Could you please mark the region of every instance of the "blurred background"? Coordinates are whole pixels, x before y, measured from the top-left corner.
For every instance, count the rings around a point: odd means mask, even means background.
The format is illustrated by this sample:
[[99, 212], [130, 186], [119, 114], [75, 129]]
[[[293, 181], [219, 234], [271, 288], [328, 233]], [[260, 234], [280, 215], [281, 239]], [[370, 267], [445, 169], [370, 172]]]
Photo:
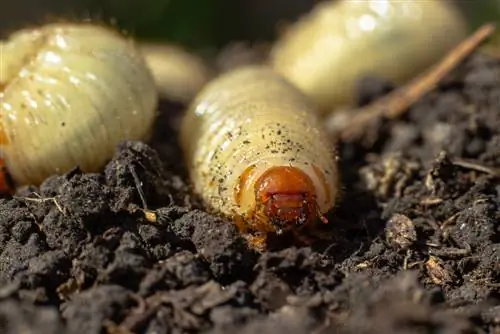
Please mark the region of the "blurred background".
[[[120, 27], [139, 38], [150, 40], [166, 40], [180, 43], [191, 49], [210, 49], [219, 48], [234, 40], [267, 41], [274, 39], [280, 30], [281, 24], [294, 21], [303, 13], [308, 11], [320, 0], [116, 0], [18, 0], [14, 1], [0, 0], [3, 2], [0, 13], [0, 31], [4, 36], [13, 30], [28, 25], [44, 23], [57, 19], [90, 19], [116, 23]], [[454, 0], [468, 17], [472, 30], [485, 21], [500, 21], [500, 0]]]
[[190, 48], [198, 49], [219, 47], [232, 40], [269, 39], [274, 35], [275, 22], [283, 19], [293, 20], [301, 13], [309, 10], [315, 4], [314, 0], [276, 0], [272, 1], [260, 0], [116, 0], [24, 0], [10, 1], [2, 0], [3, 4], [0, 13], [0, 31], [4, 35], [10, 31], [27, 25], [43, 23], [56, 19], [90, 19], [116, 23], [120, 27], [139, 38], [151, 40], [165, 40], [178, 42]]

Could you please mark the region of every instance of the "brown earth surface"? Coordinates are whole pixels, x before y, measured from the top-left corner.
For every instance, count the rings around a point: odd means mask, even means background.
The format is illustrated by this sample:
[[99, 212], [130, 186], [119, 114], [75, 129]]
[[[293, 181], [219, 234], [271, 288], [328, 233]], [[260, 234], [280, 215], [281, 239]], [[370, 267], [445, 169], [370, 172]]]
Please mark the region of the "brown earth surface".
[[[187, 175], [176, 140], [176, 126], [183, 108], [172, 103], [162, 103], [160, 116], [150, 146], [136, 141], [123, 143], [102, 174], [85, 174], [76, 169], [68, 174], [47, 179], [39, 188], [31, 187], [19, 190], [14, 199], [0, 199], [0, 332], [5, 334], [24, 333], [113, 333], [297, 333], [500, 333], [500, 61], [476, 54], [465, 62], [434, 91], [415, 105], [399, 120], [381, 122], [369, 129], [361, 141], [339, 144], [344, 194], [337, 208], [329, 214], [331, 239], [308, 248], [284, 244], [263, 254], [249, 252], [234, 225], [204, 211], [199, 201], [189, 192]], [[391, 86], [371, 77], [360, 86], [360, 103], [366, 103], [389, 90]], [[146, 214], [139, 190], [144, 193], [147, 207], [155, 212]]]

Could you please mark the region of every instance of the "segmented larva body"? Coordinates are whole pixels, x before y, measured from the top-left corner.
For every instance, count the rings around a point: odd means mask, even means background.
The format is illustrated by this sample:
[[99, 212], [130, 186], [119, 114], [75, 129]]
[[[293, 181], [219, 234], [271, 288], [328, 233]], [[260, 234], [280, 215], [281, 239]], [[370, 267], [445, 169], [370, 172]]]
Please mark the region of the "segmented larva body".
[[265, 247], [267, 233], [287, 231], [296, 232], [304, 226], [309, 226], [335, 205], [338, 192], [338, 171], [334, 150], [309, 100], [291, 84], [269, 68], [258, 66], [245, 66], [221, 75], [205, 86], [187, 111], [181, 129], [181, 141], [194, 187], [210, 208], [234, 219], [243, 231], [253, 234], [252, 245], [257, 248]]
[[270, 61], [273, 67], [287, 78], [316, 103], [323, 114], [329, 113], [339, 107], [351, 107], [355, 102], [355, 85], [361, 75], [372, 74], [389, 80], [396, 84], [401, 84], [416, 76], [439, 60], [443, 54], [450, 50], [467, 36], [467, 26], [464, 19], [454, 6], [444, 0], [421, 1], [417, 0], [365, 0], [361, 1], [342, 0], [320, 2], [313, 10], [287, 29], [286, 33], [274, 45], [270, 55]]
[[169, 100], [187, 104], [191, 102], [192, 100], [201, 89], [214, 75], [213, 70], [199, 57], [191, 53], [179, 46], [166, 44], [140, 43], [140, 49], [144, 56], [147, 64], [155, 79], [160, 96]]
[[[134, 140], [147, 139], [155, 117], [158, 98], [154, 80], [134, 42], [105, 27], [92, 24], [60, 23], [14, 32], [7, 41], [0, 42], [0, 158], [14, 182], [19, 185], [38, 184], [50, 175], [65, 172], [76, 166], [87, 172], [97, 171], [111, 158], [117, 144], [124, 139]], [[0, 183], [0, 190], [6, 191], [6, 185]]]

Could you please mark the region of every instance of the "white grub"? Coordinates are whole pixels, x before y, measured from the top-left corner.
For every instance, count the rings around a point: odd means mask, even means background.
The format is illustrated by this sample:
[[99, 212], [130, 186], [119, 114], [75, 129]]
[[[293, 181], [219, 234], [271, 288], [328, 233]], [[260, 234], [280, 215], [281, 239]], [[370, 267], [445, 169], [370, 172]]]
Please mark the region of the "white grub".
[[240, 217], [250, 223], [274, 230], [264, 217], [252, 216], [260, 203], [255, 190], [256, 182], [262, 174], [274, 166], [293, 166], [299, 168], [312, 180], [318, 209], [321, 213], [325, 213], [334, 206], [339, 191], [337, 162], [334, 147], [328, 138], [312, 105], [304, 95], [285, 79], [268, 67], [262, 66], [244, 66], [223, 74], [209, 83], [200, 93], [187, 111], [181, 129], [181, 141], [195, 191], [201, 195], [208, 207], [231, 218]]
[[398, 85], [403, 84], [440, 60], [442, 56], [467, 36], [467, 26], [465, 20], [454, 6], [445, 0], [428, 1], [410, 0], [367, 0], [361, 1], [342, 0], [320, 2], [313, 10], [288, 28], [281, 38], [276, 42], [270, 55], [270, 61], [273, 67], [298, 87], [317, 104], [322, 114], [326, 114], [332, 111], [353, 106], [355, 102], [355, 85], [362, 75], [375, 75], [386, 79]]
[[190, 52], [179, 46], [171, 44], [149, 42], [140, 44], [140, 49], [144, 56], [148, 66], [154, 76], [157, 87], [161, 97], [169, 100], [186, 104], [190, 103], [205, 84], [214, 76], [214, 72], [202, 58]]
[[123, 140], [147, 140], [156, 115], [158, 96], [154, 80], [134, 42], [108, 27], [87, 23], [55, 23], [39, 27], [21, 30], [13, 33], [8, 40], [0, 42], [0, 109], [0, 158], [5, 161], [8, 171], [17, 185], [38, 184], [50, 175], [65, 172], [76, 166], [87, 172], [98, 171], [111, 158], [118, 143]]

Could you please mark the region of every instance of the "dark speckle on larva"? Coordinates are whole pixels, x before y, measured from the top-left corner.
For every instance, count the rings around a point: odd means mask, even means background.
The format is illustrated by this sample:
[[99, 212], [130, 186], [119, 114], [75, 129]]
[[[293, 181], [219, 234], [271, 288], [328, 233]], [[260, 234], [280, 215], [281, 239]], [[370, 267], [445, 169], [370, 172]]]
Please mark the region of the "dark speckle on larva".
[[22, 30], [14, 33], [5, 41], [0, 41], [1, 62], [0, 68], [0, 159], [16, 184], [38, 184], [50, 175], [65, 172], [77, 165], [84, 171], [98, 171], [111, 157], [117, 144], [124, 139], [136, 140], [147, 139], [155, 117], [158, 98], [154, 80], [142, 56], [133, 41], [106, 27], [84, 23], [67, 23], [63, 24], [51, 24], [37, 28]]
[[280, 233], [286, 231], [298, 232], [303, 228], [313, 226], [323, 214], [333, 207], [338, 193], [338, 173], [334, 149], [323, 128], [313, 107], [302, 93], [278, 74], [266, 67], [248, 66], [223, 74], [209, 83], [200, 93], [187, 111], [181, 129], [181, 141], [195, 189], [202, 197], [210, 208], [235, 220], [241, 229], [251, 235], [251, 245], [257, 248], [265, 247], [267, 233]]

